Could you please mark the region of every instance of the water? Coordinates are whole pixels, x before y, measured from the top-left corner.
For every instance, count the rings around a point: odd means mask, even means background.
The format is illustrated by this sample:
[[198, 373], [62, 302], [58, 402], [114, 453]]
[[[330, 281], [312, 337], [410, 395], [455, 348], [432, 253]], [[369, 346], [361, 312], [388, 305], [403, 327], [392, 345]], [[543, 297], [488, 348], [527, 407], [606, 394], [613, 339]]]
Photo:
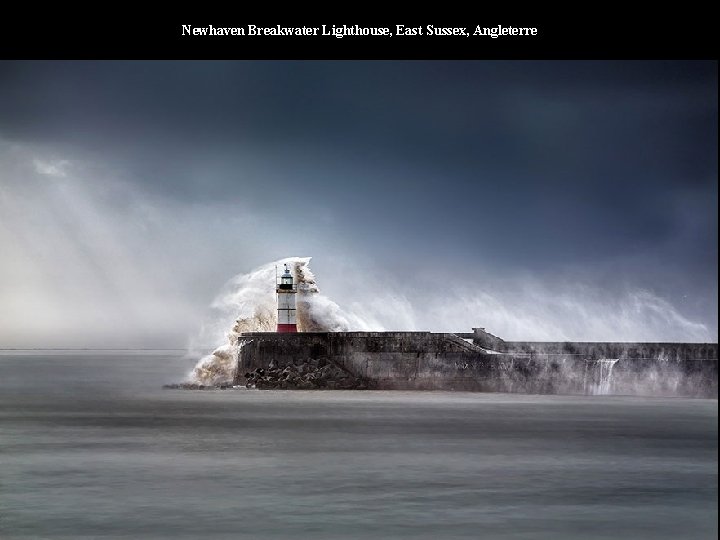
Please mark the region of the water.
[[206, 323], [200, 337], [204, 343], [223, 343], [210, 354], [201, 357], [188, 377], [191, 382], [209, 385], [224, 383], [233, 379], [238, 349], [238, 338], [242, 332], [254, 332], [275, 331], [277, 323], [277, 302], [275, 290], [278, 279], [278, 269], [290, 267], [297, 290], [297, 331], [317, 332], [359, 330], [382, 330], [381, 326], [374, 324], [355, 313], [343, 311], [334, 301], [320, 293], [315, 276], [309, 265], [311, 257], [290, 257], [265, 264], [248, 273], [238, 274], [231, 279], [213, 302], [214, 321]]
[[575, 538], [690, 539], [717, 538], [717, 400], [627, 398], [604, 396], [530, 396], [498, 394], [381, 392], [181, 391], [159, 389], [163, 383], [179, 381], [193, 365], [176, 353], [131, 353], [104, 354], [0, 355], [0, 539], [260, 539], [273, 538], [552, 539]]
[[584, 385], [587, 393], [597, 395], [606, 395], [611, 394], [613, 367], [620, 359], [600, 359], [594, 362], [598, 371], [596, 375], [597, 381], [588, 387], [587, 383]]

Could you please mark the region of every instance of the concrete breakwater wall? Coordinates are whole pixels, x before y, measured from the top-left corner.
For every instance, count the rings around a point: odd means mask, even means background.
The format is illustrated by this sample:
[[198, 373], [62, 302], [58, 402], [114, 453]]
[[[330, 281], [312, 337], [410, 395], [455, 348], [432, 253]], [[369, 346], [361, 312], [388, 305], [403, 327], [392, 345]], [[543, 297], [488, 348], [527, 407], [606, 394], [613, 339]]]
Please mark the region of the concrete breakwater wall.
[[560, 394], [603, 394], [717, 397], [717, 344], [556, 344], [552, 346], [525, 343], [520, 346], [504, 346], [504, 350], [490, 350], [451, 333], [409, 332], [324, 332], [291, 334], [249, 333], [241, 335], [235, 384], [245, 384], [244, 374], [260, 367], [298, 365], [310, 359], [324, 359], [371, 383], [371, 387], [383, 389], [452, 390]]

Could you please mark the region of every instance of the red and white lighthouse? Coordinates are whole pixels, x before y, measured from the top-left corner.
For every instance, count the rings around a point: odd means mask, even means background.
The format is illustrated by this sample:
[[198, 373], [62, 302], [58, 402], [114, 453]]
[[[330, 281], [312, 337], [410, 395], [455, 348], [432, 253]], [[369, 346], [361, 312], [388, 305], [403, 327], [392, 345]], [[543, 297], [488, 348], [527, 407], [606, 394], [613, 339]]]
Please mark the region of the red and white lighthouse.
[[278, 306], [277, 310], [278, 314], [277, 333], [293, 333], [297, 332], [296, 315], [296, 300], [295, 296], [297, 292], [296, 286], [293, 283], [293, 277], [289, 269], [287, 264], [285, 264], [285, 270], [276, 289]]

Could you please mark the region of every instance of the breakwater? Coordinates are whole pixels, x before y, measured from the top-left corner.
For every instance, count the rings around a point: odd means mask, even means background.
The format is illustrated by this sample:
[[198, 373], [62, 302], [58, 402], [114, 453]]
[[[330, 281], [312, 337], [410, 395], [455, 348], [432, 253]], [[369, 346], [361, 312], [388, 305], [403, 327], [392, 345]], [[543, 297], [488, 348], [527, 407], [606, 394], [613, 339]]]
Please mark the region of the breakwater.
[[472, 334], [417, 332], [314, 332], [287, 334], [264, 332], [243, 333], [238, 336], [239, 350], [233, 384], [247, 384], [246, 374], [258, 369], [281, 368], [305, 364], [309, 361], [323, 360], [369, 383], [373, 389], [444, 390], [557, 394], [584, 394], [717, 397], [717, 344], [687, 343], [574, 343], [506, 342], [492, 335], [496, 341], [490, 343], [483, 329], [476, 329]]

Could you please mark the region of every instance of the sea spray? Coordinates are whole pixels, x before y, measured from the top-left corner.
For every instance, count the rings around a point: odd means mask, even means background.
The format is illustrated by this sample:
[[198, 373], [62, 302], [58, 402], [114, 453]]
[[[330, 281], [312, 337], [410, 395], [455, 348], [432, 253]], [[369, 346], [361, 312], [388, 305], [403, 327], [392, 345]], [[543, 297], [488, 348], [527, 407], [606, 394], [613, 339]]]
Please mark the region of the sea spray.
[[333, 301], [320, 293], [315, 277], [309, 266], [311, 257], [290, 257], [266, 264], [246, 274], [240, 274], [231, 279], [211, 306], [219, 314], [219, 318], [225, 320], [224, 327], [230, 329], [224, 337], [227, 342], [200, 359], [189, 375], [191, 382], [209, 385], [227, 383], [234, 378], [240, 344], [238, 340], [241, 333], [250, 332], [272, 332], [276, 330], [277, 318], [275, 290], [277, 270], [287, 264], [293, 275], [298, 290], [297, 307], [298, 331], [307, 332], [361, 330], [370, 330], [369, 324], [361, 318], [351, 313], [346, 313]]
[[620, 359], [598, 359], [586, 363], [586, 367], [584, 383], [584, 392], [592, 395], [609, 395], [613, 393], [613, 368]]
[[[416, 330], [420, 327], [455, 332], [473, 324], [479, 312], [483, 320], [496, 320], [498, 326], [503, 327], [502, 321], [519, 320], [523, 323], [514, 329], [519, 333], [522, 326], [533, 339], [555, 341], [559, 335], [570, 341], [558, 320], [558, 312], [535, 307], [545, 302], [559, 309], [552, 297], [533, 297], [533, 304], [526, 310], [519, 304], [508, 306], [499, 298], [480, 290], [462, 298], [452, 292], [441, 302], [437, 299], [445, 290], [446, 283], [432, 291], [424, 300], [423, 316], [430, 314], [438, 319], [418, 319], [410, 301], [399, 293], [387, 294], [387, 288], [372, 282], [372, 292], [362, 304], [350, 302], [350, 309], [343, 309], [319, 290], [315, 276], [310, 268], [310, 258], [291, 257], [263, 265], [250, 272], [237, 275], [228, 282], [212, 304], [215, 315], [203, 335], [202, 343], [223, 344], [207, 356], [193, 355], [194, 359], [201, 358], [189, 375], [190, 382], [208, 385], [227, 383], [234, 379], [238, 353], [238, 336], [244, 332], [272, 332], [276, 330], [277, 312], [275, 288], [277, 271], [287, 263], [297, 283], [297, 322], [299, 331], [383, 331], [387, 326], [395, 330]], [[556, 369], [553, 363], [544, 366], [542, 372], [558, 379], [558, 370], [575, 381], [571, 391], [592, 394], [611, 394], [672, 395], [684, 379], [683, 372], [678, 362], [661, 362], [646, 367], [641, 374], [629, 372], [626, 362], [621, 362], [620, 372], [616, 372], [615, 359], [588, 360], [584, 367], [568, 364]], [[594, 328], [599, 333], [590, 335], [591, 340], [601, 341], [605, 333], [612, 336], [616, 332], [627, 341], [634, 335], [622, 319], [611, 326], [605, 312], [619, 308], [615, 303], [599, 304], [598, 298], [586, 295], [573, 303], [568, 295], [561, 303], [569, 320]], [[654, 296], [631, 296], [636, 309], [633, 324], [644, 324], [660, 334], [663, 328], [644, 316], [646, 311], [656, 313], [646, 306], [668, 307]], [[519, 379], [512, 365], [505, 371], [509, 386], [514, 392], [527, 387], [527, 391], [545, 391]], [[545, 326], [533, 324], [545, 316], [552, 325], [554, 334], [545, 335]], [[693, 326], [681, 326], [693, 336]], [[576, 310], [586, 302], [592, 309]], [[527, 312], [533, 310], [535, 315], [527, 316]], [[670, 320], [679, 321], [675, 315]]]

